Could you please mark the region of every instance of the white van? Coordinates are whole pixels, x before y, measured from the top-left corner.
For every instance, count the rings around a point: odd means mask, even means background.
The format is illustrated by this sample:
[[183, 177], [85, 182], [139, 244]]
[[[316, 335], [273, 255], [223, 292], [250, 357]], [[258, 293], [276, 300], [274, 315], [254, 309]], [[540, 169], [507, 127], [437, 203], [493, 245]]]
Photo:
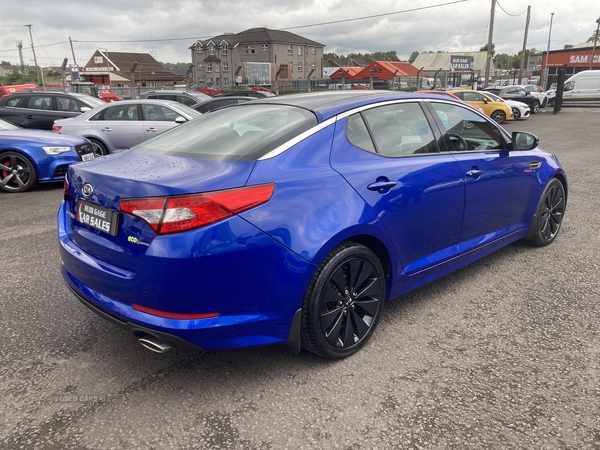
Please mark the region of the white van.
[[564, 84], [563, 100], [591, 100], [600, 101], [600, 70], [585, 70], [570, 77]]

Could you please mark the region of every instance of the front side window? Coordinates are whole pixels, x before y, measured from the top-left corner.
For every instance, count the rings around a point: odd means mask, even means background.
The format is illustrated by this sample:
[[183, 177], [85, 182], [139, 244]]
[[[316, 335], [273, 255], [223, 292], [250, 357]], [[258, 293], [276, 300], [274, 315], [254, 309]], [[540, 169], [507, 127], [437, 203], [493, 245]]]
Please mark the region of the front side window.
[[143, 104], [142, 108], [144, 115], [145, 120], [152, 121], [174, 121], [180, 114], [164, 106], [160, 105]]
[[220, 160], [232, 160], [251, 161], [257, 159], [302, 133], [317, 125], [317, 119], [312, 113], [302, 108], [283, 105], [255, 105], [249, 102], [239, 107], [221, 109], [184, 124], [139, 145], [136, 149], [143, 152], [188, 157], [195, 157]]
[[475, 151], [500, 150], [505, 148], [505, 143], [502, 134], [497, 126], [477, 114], [466, 107], [443, 103], [431, 103], [446, 131], [450, 144], [450, 150], [463, 152], [468, 151]]
[[569, 91], [574, 89], [574, 85], [575, 83], [574, 81], [570, 81], [564, 84], [564, 91]]
[[62, 97], [57, 97], [57, 107], [58, 111], [71, 112], [81, 112], [81, 106], [78, 106], [78, 102], [74, 99]]

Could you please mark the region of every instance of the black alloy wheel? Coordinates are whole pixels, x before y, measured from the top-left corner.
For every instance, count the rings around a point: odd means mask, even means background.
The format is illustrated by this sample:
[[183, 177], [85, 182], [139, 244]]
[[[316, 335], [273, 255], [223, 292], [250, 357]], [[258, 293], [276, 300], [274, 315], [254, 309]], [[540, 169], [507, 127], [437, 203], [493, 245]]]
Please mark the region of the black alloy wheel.
[[490, 118], [496, 122], [496, 123], [501, 124], [506, 120], [506, 115], [503, 111], [497, 110], [492, 113], [490, 117], [492, 117]]
[[36, 169], [31, 161], [25, 156], [16, 152], [5, 152], [0, 155], [0, 187], [3, 191], [15, 193], [20, 192], [24, 192], [34, 188], [38, 181]]
[[382, 311], [385, 298], [385, 275], [382, 265], [374, 253], [366, 247], [355, 243], [345, 243], [334, 249], [324, 260], [315, 273], [307, 290], [303, 304], [302, 326], [302, 343], [307, 350], [329, 359], [342, 359], [355, 353], [365, 344], [374, 331]]
[[538, 100], [535, 100], [531, 109], [532, 114], [538, 114], [540, 109], [540, 104]]
[[540, 200], [531, 224], [530, 229], [525, 241], [533, 245], [540, 246], [544, 246], [553, 242], [557, 235], [560, 229], [566, 208], [566, 196], [563, 184], [558, 179], [553, 178], [548, 184], [544, 190]]
[[513, 109], [512, 107], [513, 120], [519, 120], [521, 116], [520, 112], [518, 108], [514, 107]]

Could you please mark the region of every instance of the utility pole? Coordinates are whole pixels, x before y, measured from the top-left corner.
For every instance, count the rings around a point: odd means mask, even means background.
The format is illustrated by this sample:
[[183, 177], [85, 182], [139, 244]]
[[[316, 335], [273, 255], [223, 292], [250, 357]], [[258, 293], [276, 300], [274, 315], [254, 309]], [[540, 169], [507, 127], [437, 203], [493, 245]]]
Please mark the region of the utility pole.
[[25, 73], [24, 62], [22, 48], [23, 48], [21, 40], [17, 40], [16, 43], [18, 49], [20, 61], [20, 73], [23, 74]]
[[[37, 72], [38, 66], [37, 60], [35, 52], [31, 29], [32, 25], [33, 24], [31, 24], [24, 25], [29, 28], [30, 39], [31, 43], [32, 53], [33, 51], [34, 62], [36, 70], [36, 75], [38, 83], [40, 82], [40, 77]], [[39, 67], [40, 71], [42, 88], [46, 87], [45, 86], [42, 67]]]
[[71, 37], [69, 37], [69, 40], [72, 53], [74, 64], [77, 68], [77, 64], [73, 47], [73, 45]]
[[543, 77], [543, 82], [542, 87], [547, 90], [547, 83], [549, 75], [549, 66], [548, 68], [549, 60], [549, 55], [551, 39], [552, 24], [553, 20], [554, 13], [551, 13], [551, 17], [549, 31], [548, 41], [546, 55], [546, 59], [544, 69]]
[[485, 76], [484, 87], [488, 86], [492, 53], [493, 30], [495, 17], [495, 12], [496, 0], [491, 0], [491, 10], [490, 19], [489, 34], [487, 48], [487, 57], [485, 69]]
[[522, 84], [522, 80], [523, 76], [524, 66], [526, 47], [527, 43], [528, 31], [530, 20], [530, 15], [531, 7], [532, 6], [528, 5], [526, 23], [524, 37], [521, 59], [519, 77], [519, 84]]
[[597, 25], [596, 33], [595, 34], [593, 47], [591, 56], [590, 61], [589, 70], [592, 70], [593, 64], [593, 60], [595, 55], [597, 40], [598, 42], [598, 35], [600, 28], [600, 19], [599, 17], [596, 21]]

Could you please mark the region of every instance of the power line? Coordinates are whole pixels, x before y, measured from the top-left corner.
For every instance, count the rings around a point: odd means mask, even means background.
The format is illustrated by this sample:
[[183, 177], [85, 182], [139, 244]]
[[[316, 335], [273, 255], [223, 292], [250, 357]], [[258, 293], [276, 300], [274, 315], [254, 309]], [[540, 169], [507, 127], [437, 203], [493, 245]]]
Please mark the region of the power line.
[[412, 12], [424, 10], [464, 2], [469, 0], [457, 0], [451, 2], [428, 6], [416, 8], [405, 10], [366, 16], [359, 17], [347, 19], [343, 19], [335, 21], [323, 22], [314, 24], [310, 24], [298, 26], [293, 27], [281, 28], [281, 30], [291, 30], [293, 29], [304, 28], [342, 23], [373, 18], [381, 17]]
[[500, 8], [501, 9], [508, 15], [513, 17], [517, 17], [523, 14], [528, 10], [526, 8], [522, 13], [518, 14], [511, 14], [506, 11], [500, 4], [497, 0], [496, 3]]

